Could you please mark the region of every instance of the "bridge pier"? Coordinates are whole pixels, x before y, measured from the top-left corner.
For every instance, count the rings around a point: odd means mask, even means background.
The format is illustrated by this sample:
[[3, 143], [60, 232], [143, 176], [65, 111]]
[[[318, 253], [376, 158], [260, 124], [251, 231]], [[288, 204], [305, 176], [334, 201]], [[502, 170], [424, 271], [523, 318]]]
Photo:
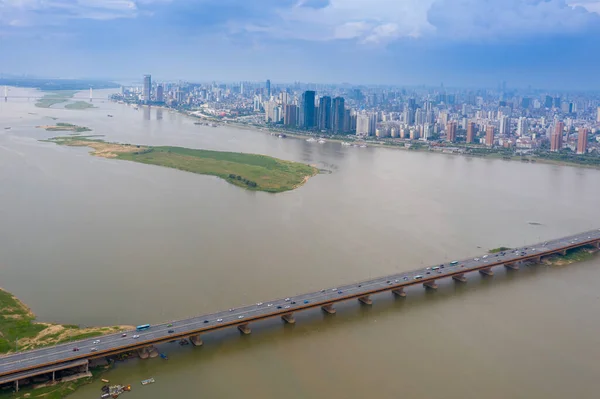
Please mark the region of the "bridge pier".
[[52, 380], [54, 383], [55, 379], [55, 371], [53, 371], [52, 374]]
[[392, 290], [392, 292], [395, 296], [402, 297], [406, 297], [406, 293], [405, 292], [403, 287]]
[[598, 241], [594, 244], [599, 250], [600, 248], [600, 241]]
[[565, 256], [567, 254], [567, 250], [561, 250], [560, 253], [561, 255]]
[[322, 310], [326, 313], [330, 314], [334, 314], [336, 313], [336, 309], [334, 308], [332, 304], [328, 304], [321, 307]]
[[435, 282], [435, 280], [431, 280], [433, 281], [424, 282], [423, 285], [426, 288], [430, 289], [434, 289], [434, 290], [438, 288], [438, 286]]
[[293, 313], [289, 313], [281, 316], [282, 320], [283, 320], [288, 324], [295, 324], [295, 319]]
[[459, 275], [454, 275], [453, 274], [452, 279], [459, 282], [463, 282], [463, 283], [467, 281], [467, 279], [464, 274], [457, 274]]
[[517, 263], [507, 263], [503, 265], [508, 269], [515, 270], [519, 270], [520, 267], [519, 266]]
[[480, 269], [479, 271], [482, 275], [493, 276], [494, 274], [493, 270], [492, 270], [490, 266], [490, 268]]
[[19, 382], [17, 379], [15, 382], [15, 392], [18, 392], [19, 390]]
[[189, 341], [195, 346], [202, 346], [203, 344], [203, 342], [199, 335], [194, 335], [196, 336], [191, 336], [189, 337]]
[[366, 296], [360, 297], [359, 296], [358, 301], [365, 305], [372, 305], [372, 301], [369, 295]]
[[243, 323], [245, 324], [238, 325], [237, 327], [240, 332], [245, 335], [249, 335], [251, 333], [251, 329], [249, 327], [248, 323]]

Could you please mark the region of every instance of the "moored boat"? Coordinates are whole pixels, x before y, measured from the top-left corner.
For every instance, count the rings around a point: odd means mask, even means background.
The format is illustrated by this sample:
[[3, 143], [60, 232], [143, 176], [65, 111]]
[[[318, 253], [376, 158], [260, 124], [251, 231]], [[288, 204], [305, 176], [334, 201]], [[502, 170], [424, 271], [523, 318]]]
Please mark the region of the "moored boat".
[[155, 379], [154, 378], [151, 378], [141, 381], [141, 384], [144, 385], [150, 384], [155, 382]]

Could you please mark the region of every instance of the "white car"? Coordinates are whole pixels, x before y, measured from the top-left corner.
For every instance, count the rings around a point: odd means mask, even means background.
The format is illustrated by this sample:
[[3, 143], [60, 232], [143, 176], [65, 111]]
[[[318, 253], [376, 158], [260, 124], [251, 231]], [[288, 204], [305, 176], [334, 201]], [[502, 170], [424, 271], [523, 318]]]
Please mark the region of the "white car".
[[238, 319], [243, 319], [244, 317], [245, 316], [242, 315], [238, 316]]
[[216, 320], [218, 321], [216, 322], [221, 322], [224, 320], [220, 318]]
[[290, 307], [291, 306], [287, 305], [283, 308], [285, 309], [289, 309]]
[[482, 258], [484, 259], [488, 257], [488, 255], [484, 255]]
[[290, 301], [290, 298], [285, 298], [285, 301], [288, 302]]
[[261, 302], [259, 302], [255, 305], [260, 306], [264, 304]]
[[479, 258], [474, 258], [474, 261], [479, 261]]
[[98, 349], [94, 347], [89, 350], [92, 352], [96, 352]]
[[140, 337], [140, 335], [136, 335], [138, 334], [134, 335], [133, 334], [132, 338], [136, 339]]
[[271, 303], [266, 305], [269, 307], [272, 307], [274, 305]]
[[100, 342], [100, 340], [95, 340], [94, 339], [93, 344], [99, 344]]

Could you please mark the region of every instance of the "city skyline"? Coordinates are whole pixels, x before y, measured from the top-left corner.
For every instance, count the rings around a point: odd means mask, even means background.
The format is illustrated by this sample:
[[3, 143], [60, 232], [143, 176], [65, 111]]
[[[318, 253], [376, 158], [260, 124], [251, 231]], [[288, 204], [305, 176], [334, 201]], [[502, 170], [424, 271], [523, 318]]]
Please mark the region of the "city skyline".
[[61, 0], [46, 2], [34, 0], [27, 2], [6, 2], [1, 5], [0, 36], [2, 40], [1, 73], [62, 77], [99, 77], [119, 80], [135, 78], [151, 71], [159, 80], [222, 81], [292, 81], [373, 84], [452, 86], [493, 87], [503, 80], [515, 87], [534, 87], [560, 90], [600, 89], [595, 70], [600, 60], [600, 53], [589, 50], [600, 47], [600, 0], [507, 1], [409, 0], [402, 1], [376, 0], [369, 3], [350, 0], [305, 0], [285, 1], [263, 0], [255, 2], [205, 0], [198, 4], [165, 0], [76, 2]]

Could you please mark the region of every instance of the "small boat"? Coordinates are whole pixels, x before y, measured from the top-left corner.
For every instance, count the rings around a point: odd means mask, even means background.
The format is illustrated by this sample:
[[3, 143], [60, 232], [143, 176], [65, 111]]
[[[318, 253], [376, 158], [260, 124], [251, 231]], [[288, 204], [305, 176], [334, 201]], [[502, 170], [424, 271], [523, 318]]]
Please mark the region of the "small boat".
[[342, 144], [341, 142], [342, 146], [351, 146], [352, 144], [348, 142], [342, 142]]
[[162, 353], [159, 354], [162, 359], [168, 360], [168, 356], [166, 354]]
[[107, 117], [113, 117], [113, 115], [109, 114], [108, 113]]
[[323, 144], [326, 143], [326, 140], [322, 139], [319, 139], [318, 142], [319, 144]]
[[154, 378], [151, 378], [141, 381], [141, 384], [144, 385], [150, 384], [155, 382], [155, 379]]
[[109, 383], [109, 380], [107, 379], [101, 379], [101, 381], [105, 383]]
[[316, 142], [317, 140], [313, 138], [309, 138], [305, 141], [310, 142]]

